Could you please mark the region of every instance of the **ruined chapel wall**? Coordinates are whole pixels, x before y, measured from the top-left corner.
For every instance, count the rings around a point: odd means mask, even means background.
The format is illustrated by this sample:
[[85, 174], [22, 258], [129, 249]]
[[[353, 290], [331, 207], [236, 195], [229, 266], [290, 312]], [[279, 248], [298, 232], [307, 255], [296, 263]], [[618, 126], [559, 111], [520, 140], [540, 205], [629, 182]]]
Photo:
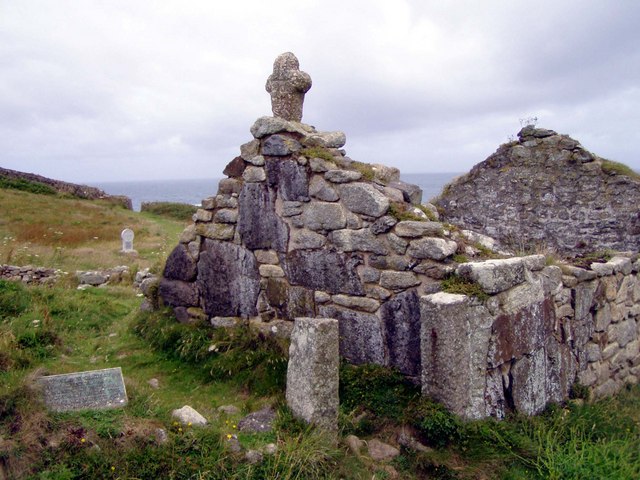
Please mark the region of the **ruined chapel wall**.
[[421, 336], [422, 392], [443, 402], [448, 408], [466, 418], [503, 417], [510, 409], [532, 415], [541, 412], [548, 403], [566, 401], [575, 382], [589, 388], [593, 399], [614, 394], [626, 384], [637, 384], [640, 374], [640, 293], [639, 262], [627, 257], [617, 257], [606, 263], [594, 263], [589, 270], [566, 265], [545, 267], [542, 255], [460, 265], [458, 272], [478, 282], [491, 297], [483, 302], [465, 296], [441, 292], [421, 297], [422, 325]]

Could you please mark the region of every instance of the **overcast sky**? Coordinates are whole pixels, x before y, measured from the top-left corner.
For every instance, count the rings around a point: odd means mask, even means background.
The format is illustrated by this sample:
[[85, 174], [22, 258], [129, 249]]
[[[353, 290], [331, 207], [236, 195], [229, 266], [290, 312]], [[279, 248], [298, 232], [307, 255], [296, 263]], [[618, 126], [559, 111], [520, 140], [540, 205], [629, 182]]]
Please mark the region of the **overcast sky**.
[[277, 55], [290, 50], [298, 56], [301, 68], [312, 76], [313, 86], [306, 96], [303, 121], [321, 130], [343, 130], [347, 136], [346, 153], [355, 160], [397, 166], [404, 172], [462, 172], [483, 160], [518, 131], [522, 117], [539, 117], [538, 126], [571, 135], [590, 151], [640, 170], [640, 3], [636, 0], [538, 0], [534, 1], [360, 0], [226, 1], [0, 0], [0, 166], [75, 182], [220, 177], [224, 166], [239, 153], [239, 145], [252, 139], [249, 129], [257, 117], [271, 114], [269, 97], [263, 87]]

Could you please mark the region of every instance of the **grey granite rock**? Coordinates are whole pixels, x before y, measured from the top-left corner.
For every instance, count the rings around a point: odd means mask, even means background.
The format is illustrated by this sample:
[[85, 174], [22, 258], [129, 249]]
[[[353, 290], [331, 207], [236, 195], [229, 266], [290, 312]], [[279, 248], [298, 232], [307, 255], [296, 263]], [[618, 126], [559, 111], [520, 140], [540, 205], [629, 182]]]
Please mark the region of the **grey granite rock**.
[[369, 184], [357, 182], [340, 185], [339, 190], [342, 203], [352, 212], [362, 214], [376, 218], [380, 217], [386, 213], [389, 207], [389, 199]]
[[318, 318], [296, 318], [291, 338], [287, 376], [286, 401], [294, 416], [328, 431], [337, 431], [337, 425], [339, 402], [338, 396], [339, 378], [339, 332], [338, 321], [334, 319]]
[[411, 241], [407, 253], [409, 256], [420, 259], [426, 259], [443, 260], [456, 252], [457, 248], [457, 243], [451, 240], [440, 238], [425, 237], [420, 239]]
[[207, 315], [212, 316], [242, 317], [246, 318], [257, 315], [256, 304], [260, 287], [260, 276], [254, 254], [244, 247], [227, 242], [216, 241], [207, 239], [204, 243], [198, 266], [198, 277], [197, 281], [202, 299], [203, 308]]
[[326, 231], [342, 229], [346, 226], [346, 213], [343, 207], [339, 203], [319, 202], [313, 202], [306, 206], [302, 216], [304, 224], [308, 229], [315, 231]]
[[421, 323], [419, 298], [414, 289], [399, 294], [382, 305], [380, 309], [380, 316], [384, 326], [387, 349], [389, 356], [389, 364], [405, 375], [418, 378], [421, 374], [420, 345], [420, 333]]
[[487, 416], [487, 407], [485, 397], [487, 364], [486, 359], [491, 333], [492, 318], [486, 308], [477, 304], [470, 298], [463, 295], [441, 292], [421, 297], [421, 349], [422, 393], [442, 402], [451, 411], [467, 419], [478, 419]]
[[247, 248], [254, 249], [271, 249], [281, 252], [286, 252], [289, 232], [287, 224], [275, 213], [275, 193], [269, 190], [265, 184], [257, 183], [249, 183], [244, 185], [239, 197], [239, 213], [237, 227], [242, 241]]
[[368, 363], [385, 364], [385, 358], [382, 326], [379, 318], [373, 314], [355, 311], [340, 307], [329, 305], [320, 305], [319, 310], [320, 315], [326, 318], [334, 318], [338, 320], [340, 337], [340, 354], [351, 363], [358, 364]]
[[172, 251], [166, 261], [163, 276], [168, 279], [177, 280], [181, 280], [187, 282], [191, 282], [195, 280], [197, 272], [197, 266], [196, 259], [190, 254], [186, 245], [182, 244], [178, 244]]
[[295, 250], [286, 255], [283, 266], [287, 276], [292, 285], [300, 285], [311, 289], [325, 291], [333, 294], [342, 293], [353, 295], [362, 295], [364, 291], [356, 269], [361, 260], [359, 256], [336, 252], [326, 249], [321, 250]]

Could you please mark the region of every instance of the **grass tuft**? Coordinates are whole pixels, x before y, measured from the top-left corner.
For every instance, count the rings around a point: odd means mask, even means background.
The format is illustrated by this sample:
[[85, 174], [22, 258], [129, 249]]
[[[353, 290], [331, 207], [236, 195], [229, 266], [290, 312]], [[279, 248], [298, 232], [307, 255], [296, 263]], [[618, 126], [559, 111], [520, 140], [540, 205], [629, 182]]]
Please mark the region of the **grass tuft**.
[[470, 297], [474, 297], [481, 301], [488, 300], [489, 296], [478, 284], [455, 274], [450, 276], [441, 282], [442, 291], [450, 293], [466, 295]]
[[323, 147], [309, 147], [301, 150], [299, 154], [308, 158], [319, 158], [323, 160], [333, 162], [334, 158], [333, 154], [327, 149]]
[[622, 163], [617, 162], [603, 159], [601, 159], [601, 167], [603, 172], [609, 175], [623, 175], [637, 180], [640, 179], [640, 175], [628, 166]]

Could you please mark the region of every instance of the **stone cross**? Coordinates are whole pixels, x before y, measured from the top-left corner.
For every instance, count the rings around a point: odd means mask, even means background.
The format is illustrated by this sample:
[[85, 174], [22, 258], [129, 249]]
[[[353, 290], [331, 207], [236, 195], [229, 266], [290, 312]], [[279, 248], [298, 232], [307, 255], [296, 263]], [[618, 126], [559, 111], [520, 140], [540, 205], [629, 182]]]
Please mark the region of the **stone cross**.
[[273, 73], [269, 77], [266, 84], [266, 91], [271, 94], [272, 111], [275, 117], [279, 117], [289, 121], [293, 121], [300, 122], [302, 118], [304, 95], [311, 87], [312, 83], [310, 76], [305, 72], [299, 71], [299, 64], [298, 60], [294, 54], [289, 51], [278, 56], [274, 62]]
[[126, 228], [121, 232], [122, 246], [122, 252], [133, 252], [133, 246], [134, 232], [130, 229]]

